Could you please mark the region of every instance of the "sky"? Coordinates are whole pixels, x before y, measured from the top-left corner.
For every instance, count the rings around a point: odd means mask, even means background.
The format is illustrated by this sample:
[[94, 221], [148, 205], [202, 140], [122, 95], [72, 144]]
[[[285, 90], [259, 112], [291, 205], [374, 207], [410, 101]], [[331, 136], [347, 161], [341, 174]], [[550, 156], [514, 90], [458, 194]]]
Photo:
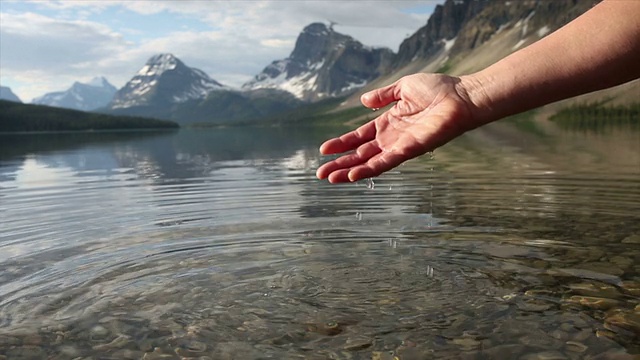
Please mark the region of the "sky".
[[103, 76], [117, 88], [121, 88], [156, 53], [173, 53], [188, 66], [198, 68], [225, 85], [238, 87], [256, 75], [272, 61], [288, 57], [294, 47], [296, 38], [305, 26], [314, 22], [335, 22], [334, 30], [353, 37], [368, 46], [383, 46], [397, 51], [401, 41], [425, 25], [435, 6], [442, 1], [394, 0], [280, 0], [276, 1], [238, 0], [234, 1], [198, 0], [169, 1], [137, 0], [120, 1], [100, 0], [0, 0], [0, 85], [9, 87], [24, 102], [30, 102], [35, 98], [49, 92], [67, 90], [75, 81], [86, 82], [97, 76]]

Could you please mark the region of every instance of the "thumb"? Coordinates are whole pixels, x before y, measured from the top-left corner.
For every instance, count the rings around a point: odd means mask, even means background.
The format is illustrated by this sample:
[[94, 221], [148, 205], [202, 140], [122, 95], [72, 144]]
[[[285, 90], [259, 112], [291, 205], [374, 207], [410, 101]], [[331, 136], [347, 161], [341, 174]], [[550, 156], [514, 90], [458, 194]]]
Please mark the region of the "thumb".
[[361, 96], [361, 101], [364, 106], [370, 108], [380, 108], [384, 107], [393, 102], [400, 100], [400, 98], [396, 96], [396, 83], [384, 87], [373, 90], [366, 93]]

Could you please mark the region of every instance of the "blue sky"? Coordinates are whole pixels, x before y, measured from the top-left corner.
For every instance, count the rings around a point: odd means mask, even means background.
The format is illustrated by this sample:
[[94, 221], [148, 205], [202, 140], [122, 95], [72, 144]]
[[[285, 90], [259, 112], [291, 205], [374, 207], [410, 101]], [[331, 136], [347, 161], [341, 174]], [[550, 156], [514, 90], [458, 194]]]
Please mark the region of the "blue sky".
[[401, 41], [425, 24], [438, 1], [328, 0], [289, 0], [191, 1], [147, 0], [143, 1], [79, 0], [64, 1], [28, 0], [0, 0], [0, 85], [9, 86], [25, 103], [48, 92], [66, 90], [75, 81], [86, 82], [97, 76], [104, 76], [119, 89], [143, 66], [147, 59], [155, 54], [169, 52], [180, 58], [189, 66], [199, 68], [218, 81], [230, 86], [239, 86], [254, 76], [274, 60], [287, 57], [293, 49], [297, 37], [303, 27], [313, 22], [337, 21], [334, 30], [350, 35], [369, 46], [387, 46], [396, 52]]

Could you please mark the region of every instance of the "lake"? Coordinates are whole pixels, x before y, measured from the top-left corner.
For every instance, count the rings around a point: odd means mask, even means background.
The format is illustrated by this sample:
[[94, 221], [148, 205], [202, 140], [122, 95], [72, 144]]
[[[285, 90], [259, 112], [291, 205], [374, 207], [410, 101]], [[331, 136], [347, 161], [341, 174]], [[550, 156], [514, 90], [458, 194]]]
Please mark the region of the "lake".
[[0, 136], [0, 359], [584, 359], [633, 359], [640, 351], [640, 131], [626, 127], [562, 128], [551, 122], [508, 120], [472, 132], [435, 151], [368, 182], [334, 185], [315, 179], [315, 168], [326, 160], [316, 151], [322, 141], [343, 131], [337, 128], [259, 128], [185, 129], [173, 132], [71, 133]]

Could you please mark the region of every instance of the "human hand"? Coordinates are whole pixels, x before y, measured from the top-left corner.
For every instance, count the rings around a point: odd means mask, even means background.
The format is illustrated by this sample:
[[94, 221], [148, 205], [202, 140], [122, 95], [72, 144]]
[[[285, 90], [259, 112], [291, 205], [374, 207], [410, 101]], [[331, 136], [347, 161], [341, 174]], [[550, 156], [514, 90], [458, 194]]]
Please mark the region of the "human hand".
[[350, 153], [328, 162], [319, 167], [316, 174], [319, 179], [328, 178], [330, 183], [352, 182], [365, 178], [374, 177], [395, 167], [405, 161], [433, 150], [476, 126], [471, 111], [472, 106], [460, 78], [439, 74], [426, 74], [422, 73], [404, 77], [391, 85], [365, 93], [361, 98], [363, 105], [370, 108], [382, 108], [395, 101], [395, 105], [373, 120], [355, 130], [324, 142], [319, 149], [322, 154], [333, 154], [351, 151]]

